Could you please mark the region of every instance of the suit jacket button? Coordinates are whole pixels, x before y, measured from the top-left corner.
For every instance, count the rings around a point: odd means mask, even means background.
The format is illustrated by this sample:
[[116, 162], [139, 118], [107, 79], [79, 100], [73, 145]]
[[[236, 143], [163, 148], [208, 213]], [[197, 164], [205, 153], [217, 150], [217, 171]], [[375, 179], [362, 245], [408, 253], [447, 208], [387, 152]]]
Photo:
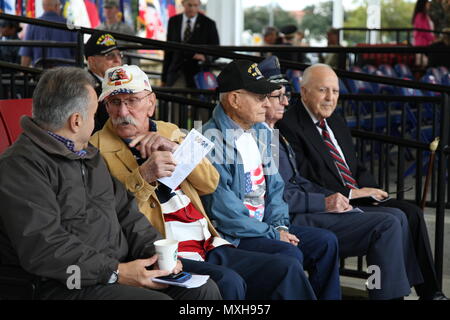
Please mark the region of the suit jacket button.
[[155, 202], [151, 202], [150, 206], [151, 208], [155, 208], [156, 207], [156, 203]]

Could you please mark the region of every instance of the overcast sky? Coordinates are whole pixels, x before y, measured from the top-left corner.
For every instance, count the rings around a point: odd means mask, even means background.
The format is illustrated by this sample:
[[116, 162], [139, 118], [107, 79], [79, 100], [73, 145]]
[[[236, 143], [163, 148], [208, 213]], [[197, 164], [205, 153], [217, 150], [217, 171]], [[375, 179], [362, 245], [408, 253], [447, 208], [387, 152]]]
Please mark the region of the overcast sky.
[[[330, 0], [242, 0], [243, 5], [244, 7], [259, 6], [264, 6], [269, 4], [272, 2], [280, 5], [280, 7], [287, 11], [298, 10], [302, 10], [307, 6], [321, 2], [325, 2]], [[350, 10], [356, 7], [364, 1], [362, 0], [342, 0], [343, 5], [345, 10]], [[417, 0], [406, 0], [409, 2], [414, 2]]]
[[[296, 10], [301, 10], [310, 5], [315, 4], [319, 2], [324, 2], [329, 0], [242, 0], [243, 5], [244, 7], [259, 6], [264, 6], [269, 4], [273, 2], [280, 5], [280, 7], [287, 11]], [[351, 5], [355, 0], [343, 0], [344, 9]]]

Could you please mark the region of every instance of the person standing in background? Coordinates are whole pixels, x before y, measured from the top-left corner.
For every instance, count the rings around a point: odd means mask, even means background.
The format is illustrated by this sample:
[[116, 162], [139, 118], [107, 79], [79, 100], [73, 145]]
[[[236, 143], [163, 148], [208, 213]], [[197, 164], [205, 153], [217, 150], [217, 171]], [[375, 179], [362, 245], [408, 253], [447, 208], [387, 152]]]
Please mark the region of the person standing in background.
[[[44, 68], [60, 65], [69, 65], [74, 63], [74, 50], [71, 48], [63, 48], [49, 47], [45, 48], [41, 47], [21, 47], [19, 54], [21, 57], [21, 65], [27, 67], [31, 65], [35, 66], [37, 64], [41, 63]], [[23, 40], [57, 41], [66, 42], [77, 42], [76, 33], [63, 30], [33, 25], [28, 25], [26, 31], [25, 36]], [[43, 0], [42, 4], [44, 12], [38, 19], [67, 24], [67, 20], [61, 16], [61, 4], [59, 0]], [[44, 61], [49, 58], [63, 60], [58, 62]], [[67, 59], [67, 63], [62, 62]]]

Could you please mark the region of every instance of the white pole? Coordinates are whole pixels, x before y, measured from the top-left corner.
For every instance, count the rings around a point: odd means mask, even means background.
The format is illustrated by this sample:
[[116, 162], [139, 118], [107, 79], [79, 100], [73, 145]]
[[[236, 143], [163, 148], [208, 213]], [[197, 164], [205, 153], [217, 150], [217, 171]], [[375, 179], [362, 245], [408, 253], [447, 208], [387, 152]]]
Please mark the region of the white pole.
[[221, 0], [208, 0], [206, 8], [206, 15], [215, 21], [218, 31], [221, 45], [234, 45], [238, 46], [241, 45], [241, 37], [243, 33], [244, 23], [242, 0], [229, 0], [225, 1]]
[[[380, 0], [368, 0], [367, 15], [367, 28], [372, 29], [377, 29], [381, 28], [381, 9]], [[379, 32], [373, 31], [368, 33], [370, 34], [369, 35], [368, 40], [370, 44], [375, 44], [379, 38]]]

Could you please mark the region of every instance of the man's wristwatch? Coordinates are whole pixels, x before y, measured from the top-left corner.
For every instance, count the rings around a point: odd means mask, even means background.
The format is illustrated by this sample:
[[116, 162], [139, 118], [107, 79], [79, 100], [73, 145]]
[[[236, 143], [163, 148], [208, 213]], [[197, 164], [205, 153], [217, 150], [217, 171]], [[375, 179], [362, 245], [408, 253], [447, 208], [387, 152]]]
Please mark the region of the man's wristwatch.
[[108, 279], [108, 284], [113, 284], [118, 282], [119, 276], [119, 270], [115, 271], [113, 271], [111, 276], [109, 280]]

